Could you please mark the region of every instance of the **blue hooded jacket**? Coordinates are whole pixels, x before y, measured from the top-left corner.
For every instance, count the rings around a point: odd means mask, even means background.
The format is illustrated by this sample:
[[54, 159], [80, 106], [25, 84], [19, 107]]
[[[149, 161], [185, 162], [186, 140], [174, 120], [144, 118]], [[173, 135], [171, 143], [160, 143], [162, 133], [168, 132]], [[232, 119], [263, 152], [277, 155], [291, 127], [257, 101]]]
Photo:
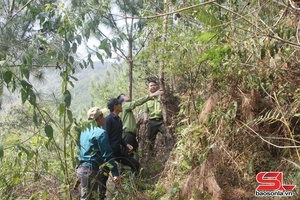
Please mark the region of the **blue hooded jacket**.
[[88, 128], [83, 132], [80, 135], [80, 146], [78, 147], [79, 153], [78, 159], [81, 165], [88, 167], [90, 167], [95, 170], [98, 170], [101, 165], [110, 163], [112, 175], [115, 176], [119, 176], [119, 173], [114, 159], [112, 150], [110, 145], [108, 136], [106, 131], [103, 129], [94, 125], [91, 123], [89, 128]]

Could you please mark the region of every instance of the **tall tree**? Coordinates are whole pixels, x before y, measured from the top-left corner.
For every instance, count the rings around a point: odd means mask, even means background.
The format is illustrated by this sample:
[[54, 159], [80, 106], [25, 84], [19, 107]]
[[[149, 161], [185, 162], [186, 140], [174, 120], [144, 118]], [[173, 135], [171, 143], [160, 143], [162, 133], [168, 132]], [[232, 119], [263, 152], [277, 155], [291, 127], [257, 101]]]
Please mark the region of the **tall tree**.
[[98, 12], [97, 13], [101, 18], [99, 25], [95, 31], [95, 37], [101, 42], [100, 47], [108, 41], [111, 43], [111, 49], [115, 52], [117, 56], [117, 60], [125, 61], [128, 66], [128, 95], [132, 98], [133, 71], [134, 61], [134, 55], [137, 55], [143, 47], [145, 42], [146, 38], [141, 38], [140, 34], [146, 24], [146, 20], [140, 19], [141, 13], [143, 10], [143, 1], [125, 0], [116, 0], [111, 2], [108, 6], [108, 12], [102, 12], [102, 8], [95, 4], [95, 8]]
[[[170, 5], [169, 0], [164, 0], [164, 7], [163, 12], [164, 10], [163, 23], [163, 27], [161, 40], [163, 45], [167, 40], [168, 23], [169, 15], [165, 13], [169, 13], [169, 9]], [[167, 136], [170, 137], [170, 130], [167, 125], [167, 115], [168, 117], [167, 107], [166, 103], [167, 103], [165, 94], [161, 96], [162, 104], [162, 110], [164, 122], [166, 126]], [[165, 60], [161, 59], [160, 61], [159, 76], [160, 87], [165, 91], [166, 91], [165, 80], [164, 74], [164, 70]], [[164, 49], [163, 51], [165, 51]]]

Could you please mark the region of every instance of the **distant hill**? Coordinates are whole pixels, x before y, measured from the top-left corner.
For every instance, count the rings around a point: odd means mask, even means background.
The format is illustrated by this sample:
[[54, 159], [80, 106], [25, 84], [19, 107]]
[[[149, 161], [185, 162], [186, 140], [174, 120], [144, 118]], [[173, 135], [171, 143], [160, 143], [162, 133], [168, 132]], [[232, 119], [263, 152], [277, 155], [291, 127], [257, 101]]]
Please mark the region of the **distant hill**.
[[[81, 112], [80, 109], [85, 108], [90, 105], [91, 101], [91, 97], [89, 89], [92, 80], [97, 80], [97, 77], [102, 77], [109, 64], [110, 63], [104, 64], [100, 62], [94, 62], [94, 70], [90, 67], [86, 69], [77, 69], [76, 73], [72, 76], [78, 80], [72, 80], [74, 88], [68, 87], [72, 95], [72, 102], [71, 107], [74, 113], [72, 114], [78, 114]], [[35, 80], [33, 79], [30, 81], [36, 90], [41, 101], [45, 101], [55, 105], [57, 99], [59, 99], [61, 95], [61, 87], [62, 81], [60, 75], [61, 71], [56, 69], [44, 69], [43, 72], [46, 78], [41, 81]], [[6, 110], [10, 107], [14, 105], [21, 105], [21, 99], [20, 94], [16, 92], [13, 94], [6, 90], [5, 89], [3, 97], [2, 112]]]

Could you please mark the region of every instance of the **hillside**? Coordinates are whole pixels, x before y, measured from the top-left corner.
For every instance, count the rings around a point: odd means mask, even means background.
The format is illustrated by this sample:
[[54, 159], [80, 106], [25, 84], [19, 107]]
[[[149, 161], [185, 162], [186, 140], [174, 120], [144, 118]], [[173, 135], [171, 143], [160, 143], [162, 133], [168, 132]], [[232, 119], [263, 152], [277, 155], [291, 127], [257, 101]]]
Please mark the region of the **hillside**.
[[[69, 8], [57, 6], [57, 2], [31, 1], [25, 6], [20, 4], [18, 13], [12, 17], [9, 1], [3, 1], [3, 19], [7, 20], [0, 35], [0, 60], [10, 58], [12, 63], [23, 63], [19, 66], [2, 65], [3, 77], [6, 83], [21, 85], [27, 92], [16, 90], [16, 94], [5, 93], [3, 110], [11, 111], [1, 115], [0, 130], [0, 199], [35, 199], [68, 200], [79, 199], [80, 191], [76, 175], [78, 137], [88, 124], [85, 120], [78, 120], [94, 101], [97, 106], [105, 105], [110, 97], [121, 93], [133, 79], [133, 98], [146, 93], [147, 80], [155, 79], [165, 91], [162, 99], [165, 127], [170, 134], [171, 152], [164, 153], [165, 141], [158, 133], [154, 152], [148, 153], [147, 124], [141, 124], [137, 133], [139, 145], [138, 158], [142, 167], [138, 176], [132, 176], [129, 170], [121, 170], [122, 181], [120, 185], [108, 184], [113, 188], [108, 190], [111, 200], [234, 200], [279, 199], [300, 200], [300, 194], [300, 39], [300, 5], [297, 0], [275, 1], [255, 1], [210, 0], [204, 1], [147, 1], [128, 1], [120, 6], [119, 12], [126, 11], [117, 15], [114, 8], [119, 1], [71, 1], [74, 5]], [[113, 66], [111, 71], [103, 73], [108, 67], [95, 62], [95, 69], [78, 70], [74, 75], [71, 71], [66, 72], [65, 77], [75, 77], [68, 89], [72, 95], [72, 103], [67, 93], [62, 99], [60, 71], [54, 68], [43, 71], [44, 77], [41, 81], [31, 79], [35, 89], [23, 82], [36, 57], [44, 61], [43, 55], [55, 57], [61, 63], [73, 63], [73, 55], [82, 41], [97, 35], [100, 45], [95, 49], [100, 60], [103, 52], [109, 57], [118, 50], [118, 61], [127, 63]], [[132, 22], [116, 29], [118, 33], [109, 35], [114, 39], [107, 39], [100, 28], [103, 22], [107, 25], [118, 25], [119, 20]], [[37, 20], [44, 20], [42, 32], [33, 33], [30, 25], [24, 33], [26, 40], [18, 34], [25, 29], [23, 18], [29, 24]], [[31, 106], [8, 108], [21, 102], [20, 95], [33, 97], [37, 90], [39, 99], [30, 99]], [[136, 110], [138, 123], [143, 113]], [[136, 11], [130, 16], [131, 7]], [[70, 102], [71, 110], [65, 109]]]
[[[83, 108], [85, 108], [90, 105], [91, 101], [91, 97], [89, 88], [92, 81], [97, 81], [97, 77], [103, 77], [103, 74], [107, 68], [108, 64], [109, 63], [103, 64], [100, 62], [94, 62], [94, 69], [90, 68], [82, 69], [77, 69], [76, 73], [72, 76], [78, 80], [72, 80], [75, 88], [69, 88], [71, 92], [72, 96], [72, 103], [71, 108], [75, 114], [79, 114]], [[61, 86], [62, 82], [59, 70], [47, 69], [43, 69], [44, 78], [42, 80], [38, 80], [33, 78], [32, 77], [30, 81], [33, 86], [37, 92], [37, 94], [41, 102], [46, 103], [46, 102], [55, 104], [59, 98], [61, 94]], [[3, 99], [2, 111], [0, 112], [5, 112], [8, 108], [12, 106], [21, 104], [21, 98], [17, 91], [16, 93], [11, 93], [5, 88]]]

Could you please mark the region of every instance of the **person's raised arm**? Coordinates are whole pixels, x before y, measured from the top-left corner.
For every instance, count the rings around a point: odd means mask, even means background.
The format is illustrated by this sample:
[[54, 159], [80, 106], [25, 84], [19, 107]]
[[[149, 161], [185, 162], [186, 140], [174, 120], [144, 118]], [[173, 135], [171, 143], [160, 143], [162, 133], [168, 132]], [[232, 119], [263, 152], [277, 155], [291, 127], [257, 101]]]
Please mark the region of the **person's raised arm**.
[[123, 111], [127, 111], [135, 109], [136, 107], [141, 105], [145, 103], [147, 101], [153, 98], [154, 97], [161, 95], [164, 93], [162, 89], [158, 90], [157, 91], [146, 96], [141, 97], [136, 100], [129, 102], [125, 102], [123, 105]]
[[155, 92], [148, 95], [149, 97], [150, 98], [151, 98], [164, 94], [164, 91], [161, 89], [160, 89]]

